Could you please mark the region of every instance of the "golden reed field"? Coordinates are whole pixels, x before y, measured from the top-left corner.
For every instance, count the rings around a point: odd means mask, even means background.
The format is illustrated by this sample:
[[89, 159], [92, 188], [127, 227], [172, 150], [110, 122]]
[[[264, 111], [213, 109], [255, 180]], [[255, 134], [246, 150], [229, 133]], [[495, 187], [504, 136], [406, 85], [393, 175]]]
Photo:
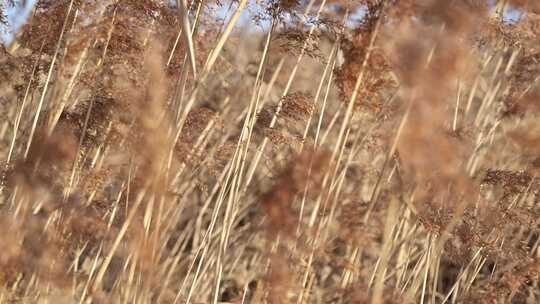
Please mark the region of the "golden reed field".
[[[0, 303], [72, 303], [285, 304], [540, 303], [540, 1], [536, 0], [166, 0], [37, 0], [25, 24], [0, 46]], [[32, 1], [3, 0], [0, 5], [0, 28], [10, 28], [11, 11]]]

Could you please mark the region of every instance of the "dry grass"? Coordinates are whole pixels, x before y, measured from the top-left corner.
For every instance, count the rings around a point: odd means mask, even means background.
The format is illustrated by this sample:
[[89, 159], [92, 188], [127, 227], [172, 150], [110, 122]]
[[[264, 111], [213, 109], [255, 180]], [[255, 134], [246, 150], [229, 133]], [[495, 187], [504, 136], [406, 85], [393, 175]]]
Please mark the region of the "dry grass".
[[[0, 207], [0, 303], [297, 303], [374, 303], [540, 303], [540, 55], [540, 8], [536, 1], [497, 1], [495, 8], [480, 0], [444, 0], [280, 1], [179, 1], [175, 4], [154, 0], [39, 0], [30, 19], [11, 45], [0, 46], [0, 152], [2, 156]], [[240, 26], [243, 12], [268, 28], [257, 32]], [[503, 12], [510, 5], [524, 14], [516, 23], [505, 23]], [[366, 12], [360, 20], [356, 19], [358, 9]]]

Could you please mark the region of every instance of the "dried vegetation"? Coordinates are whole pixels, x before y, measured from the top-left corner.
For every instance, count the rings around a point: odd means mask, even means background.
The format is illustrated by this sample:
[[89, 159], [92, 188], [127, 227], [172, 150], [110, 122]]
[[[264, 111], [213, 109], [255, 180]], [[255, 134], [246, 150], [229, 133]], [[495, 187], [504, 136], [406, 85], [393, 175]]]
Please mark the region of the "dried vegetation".
[[[540, 303], [540, 8], [538, 1], [420, 0], [300, 1], [295, 0], [249, 1], [67, 0], [37, 0], [31, 17], [9, 45], [0, 46], [0, 174], [0, 303], [294, 303], [298, 304], [325, 303]], [[260, 32], [241, 27], [243, 10], [260, 26]], [[0, 4], [0, 24], [9, 22], [4, 12], [11, 1]], [[508, 22], [509, 13], [520, 17]]]

